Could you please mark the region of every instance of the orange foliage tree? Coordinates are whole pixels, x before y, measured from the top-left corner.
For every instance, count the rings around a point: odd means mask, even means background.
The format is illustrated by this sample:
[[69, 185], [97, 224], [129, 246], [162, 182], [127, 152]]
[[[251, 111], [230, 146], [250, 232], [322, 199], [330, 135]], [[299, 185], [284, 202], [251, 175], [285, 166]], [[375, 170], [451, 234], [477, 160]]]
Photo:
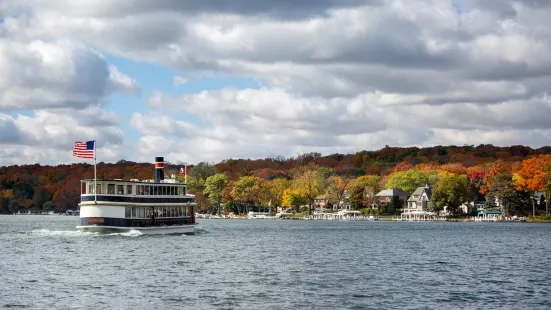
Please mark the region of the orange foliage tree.
[[[514, 176], [516, 188], [518, 190], [526, 190], [533, 193], [542, 190], [546, 186], [548, 177], [547, 172], [551, 164], [551, 155], [540, 155], [531, 157], [522, 161], [518, 168], [517, 168]], [[535, 202], [532, 196], [533, 214], [535, 217]]]
[[496, 176], [503, 173], [510, 173], [512, 170], [511, 165], [499, 159], [494, 163], [489, 166], [484, 178], [484, 183], [481, 187], [480, 191], [482, 194], [486, 194], [488, 192], [491, 187]]

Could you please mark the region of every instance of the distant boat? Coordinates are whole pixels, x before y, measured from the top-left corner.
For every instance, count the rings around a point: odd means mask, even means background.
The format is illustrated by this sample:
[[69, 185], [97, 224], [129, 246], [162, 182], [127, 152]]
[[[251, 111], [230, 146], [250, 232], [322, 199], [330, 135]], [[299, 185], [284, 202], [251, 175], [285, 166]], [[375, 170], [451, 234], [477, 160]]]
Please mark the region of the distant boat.
[[196, 205], [195, 196], [187, 193], [187, 184], [179, 183], [175, 178], [164, 180], [164, 157], [156, 157], [155, 166], [156, 180], [123, 180], [119, 179], [105, 180], [81, 180], [80, 225], [75, 227], [81, 231], [96, 232], [125, 232], [136, 230], [144, 234], [174, 234], [193, 233], [196, 224], [195, 213]]
[[270, 213], [268, 212], [256, 212], [250, 211], [248, 214], [248, 219], [269, 219], [270, 217]]

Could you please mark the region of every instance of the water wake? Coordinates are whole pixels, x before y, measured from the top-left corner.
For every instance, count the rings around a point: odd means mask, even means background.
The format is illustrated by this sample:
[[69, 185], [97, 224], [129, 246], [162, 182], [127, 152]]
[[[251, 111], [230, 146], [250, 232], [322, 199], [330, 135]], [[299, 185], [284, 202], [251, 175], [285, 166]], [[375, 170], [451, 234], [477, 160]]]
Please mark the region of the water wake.
[[20, 233], [32, 236], [43, 237], [78, 237], [99, 236], [97, 237], [114, 236], [136, 237], [144, 235], [140, 232], [135, 230], [131, 230], [127, 232], [117, 233], [107, 233], [91, 232], [87, 232], [76, 230], [57, 230], [41, 229], [39, 230], [33, 230], [29, 232], [20, 232]]

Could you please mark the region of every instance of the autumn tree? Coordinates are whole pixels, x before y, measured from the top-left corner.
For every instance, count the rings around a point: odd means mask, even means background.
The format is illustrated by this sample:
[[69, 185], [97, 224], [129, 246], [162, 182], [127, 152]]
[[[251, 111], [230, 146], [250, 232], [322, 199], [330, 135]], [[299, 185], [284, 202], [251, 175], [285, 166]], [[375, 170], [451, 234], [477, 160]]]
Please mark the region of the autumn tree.
[[427, 176], [419, 170], [413, 169], [405, 171], [400, 171], [392, 174], [387, 183], [386, 186], [387, 189], [392, 188], [399, 188], [408, 193], [409, 194], [413, 193], [418, 187], [424, 186], [427, 184], [428, 180]]
[[300, 211], [300, 206], [308, 203], [308, 200], [297, 191], [290, 188], [286, 188], [283, 193], [282, 206], [290, 207], [294, 209], [297, 213], [298, 212]]
[[[551, 155], [540, 155], [531, 157], [522, 161], [520, 168], [516, 172], [513, 177], [515, 181], [516, 189], [520, 191], [524, 190], [528, 191], [533, 198], [535, 192], [545, 188], [547, 181], [547, 171], [551, 165]], [[533, 216], [536, 216], [535, 201], [532, 197]]]
[[351, 181], [349, 185], [349, 195], [350, 205], [353, 209], [357, 209], [358, 206], [362, 206], [367, 207], [373, 203], [375, 195], [382, 189], [381, 183], [381, 179], [379, 176], [371, 175], [365, 175], [357, 178]]
[[349, 188], [350, 179], [345, 177], [337, 176], [332, 176], [328, 178], [328, 185], [326, 191], [329, 196], [330, 200], [334, 203], [336, 203], [340, 208], [340, 204], [343, 199], [347, 189]]
[[498, 160], [489, 166], [486, 174], [485, 175], [483, 184], [481, 188], [481, 192], [482, 194], [486, 194], [489, 190], [492, 187], [495, 176], [501, 174], [506, 173], [510, 173], [511, 171], [511, 165], [506, 163], [502, 160]]
[[298, 191], [301, 195], [307, 199], [309, 208], [308, 209], [309, 214], [311, 214], [312, 207], [314, 198], [322, 193], [322, 185], [317, 168], [313, 165], [309, 165], [301, 168], [298, 173], [292, 184], [293, 189]]
[[223, 174], [216, 174], [211, 176], [207, 177], [205, 184], [205, 188], [203, 192], [211, 203], [217, 206], [217, 212], [220, 216], [220, 206], [222, 199], [222, 191], [226, 185], [228, 181], [227, 177]]
[[285, 189], [290, 188], [291, 182], [284, 178], [276, 178], [266, 183], [266, 188], [268, 197], [267, 197], [270, 206], [282, 206], [282, 202]]
[[446, 173], [439, 180], [432, 189], [432, 195], [431, 199], [433, 204], [441, 211], [446, 206], [448, 211], [452, 216], [457, 214], [460, 206], [468, 200], [468, 180], [466, 176]]
[[484, 184], [485, 171], [478, 171], [476, 172], [472, 172], [469, 177], [469, 200], [474, 202], [481, 201], [485, 201], [484, 196], [481, 192], [482, 187]]
[[262, 190], [264, 186], [264, 181], [262, 178], [251, 176], [243, 176], [234, 182], [232, 192], [231, 190], [231, 195], [234, 200], [245, 204], [248, 210], [249, 205], [255, 206], [259, 203]]
[[497, 200], [503, 214], [510, 215], [517, 213], [521, 210], [522, 206], [528, 203], [526, 195], [523, 197], [522, 193], [517, 191], [515, 187], [515, 183], [513, 180], [513, 174], [510, 172], [507, 172], [494, 175], [490, 186], [487, 193], [487, 200]]

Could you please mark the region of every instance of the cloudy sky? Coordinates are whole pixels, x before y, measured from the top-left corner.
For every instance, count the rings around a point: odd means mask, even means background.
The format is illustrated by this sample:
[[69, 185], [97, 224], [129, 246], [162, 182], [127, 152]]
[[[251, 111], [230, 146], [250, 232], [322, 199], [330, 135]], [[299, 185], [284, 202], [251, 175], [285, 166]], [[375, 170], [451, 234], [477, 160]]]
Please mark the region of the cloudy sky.
[[193, 163], [234, 158], [255, 158], [279, 155], [294, 156], [301, 152], [344, 153], [394, 146], [456, 145], [490, 143], [497, 145], [521, 144], [537, 147], [551, 143], [551, 0], [282, 0], [274, 1], [156, 0], [0, 0], [0, 165], [33, 163], [54, 164], [87, 161], [71, 157], [74, 141], [98, 140], [98, 161], [153, 161], [155, 156], [164, 156], [166, 160]]

